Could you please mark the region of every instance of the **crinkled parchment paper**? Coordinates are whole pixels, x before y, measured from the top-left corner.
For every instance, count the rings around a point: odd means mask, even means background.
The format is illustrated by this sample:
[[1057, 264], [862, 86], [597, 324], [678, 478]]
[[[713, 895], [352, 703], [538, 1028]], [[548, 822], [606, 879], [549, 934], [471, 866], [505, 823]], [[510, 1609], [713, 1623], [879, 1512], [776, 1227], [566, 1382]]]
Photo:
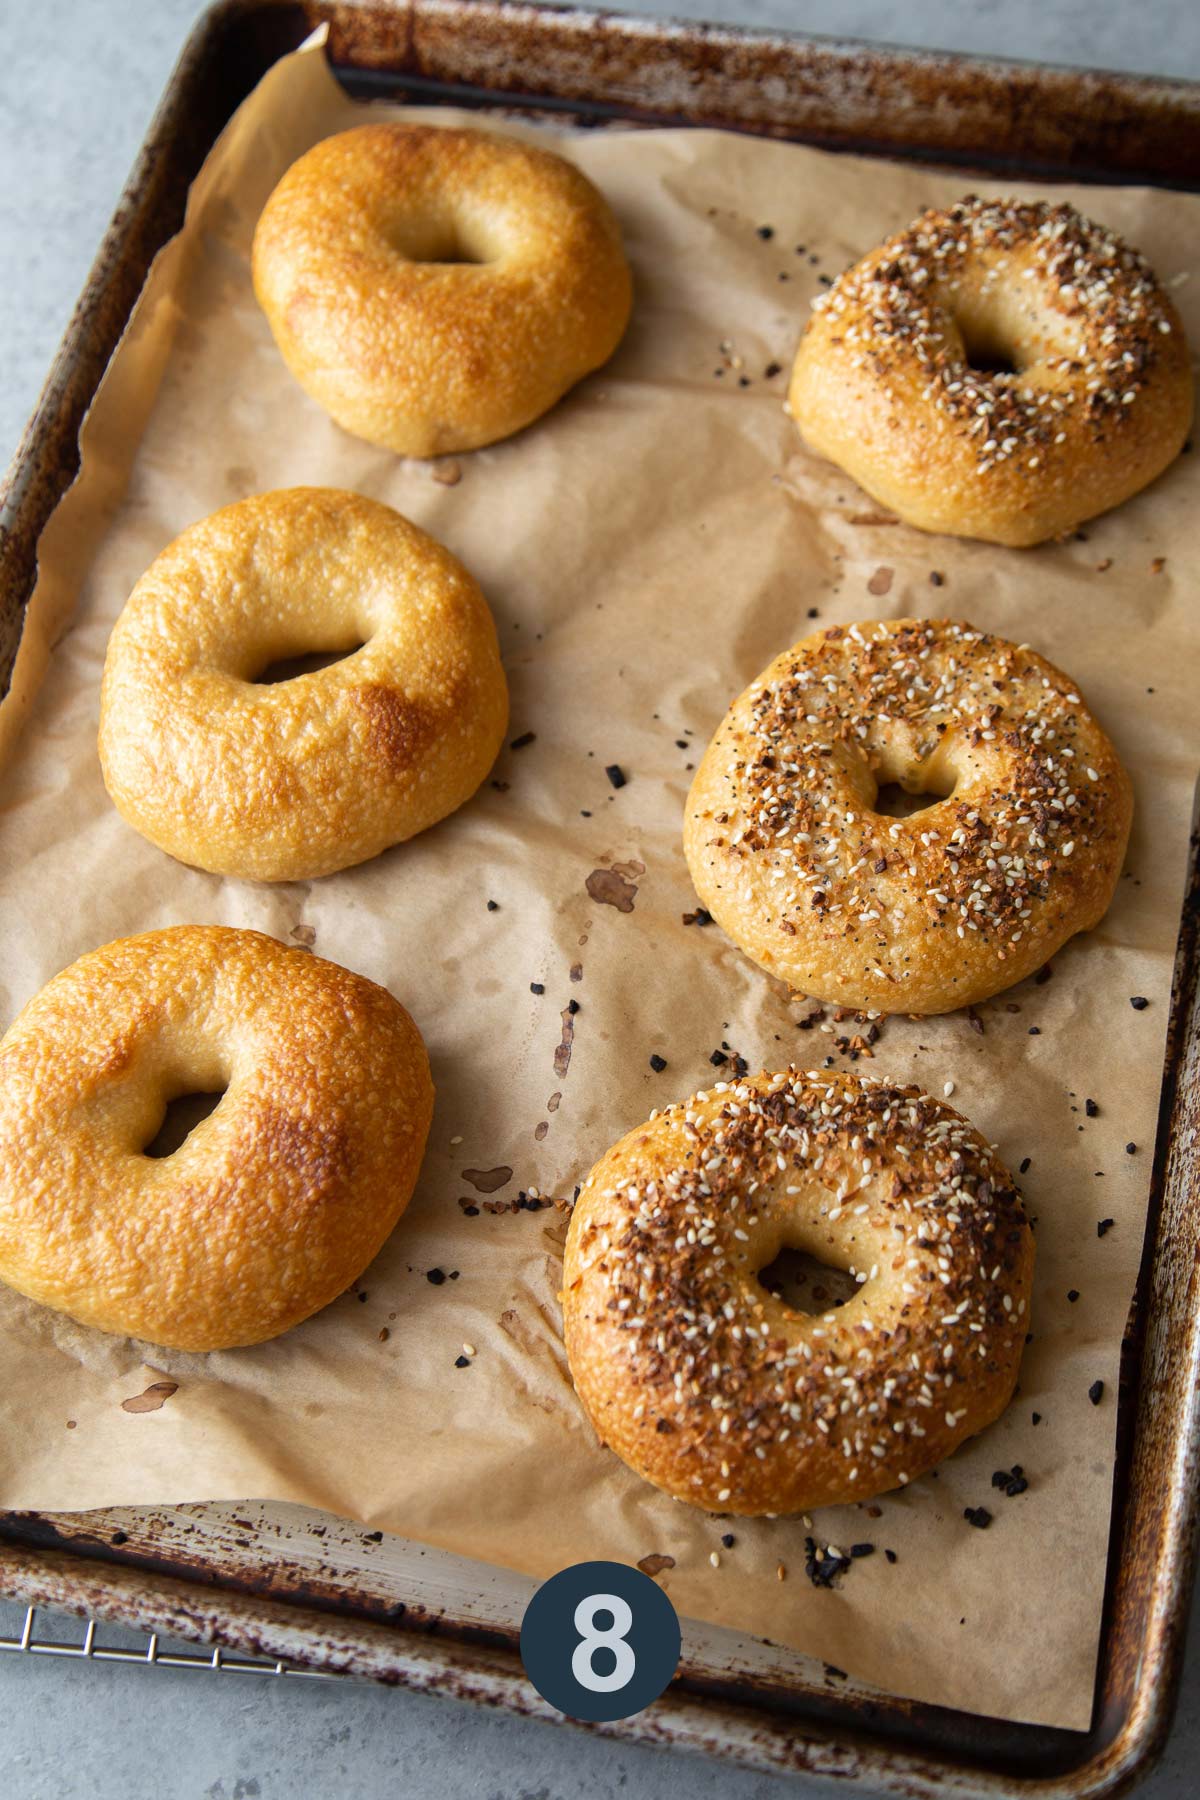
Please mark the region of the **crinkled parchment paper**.
[[[681, 1613], [753, 1630], [905, 1695], [1012, 1718], [1083, 1728], [1089, 1719], [1108, 1532], [1119, 1343], [1138, 1267], [1199, 733], [1195, 702], [1200, 620], [1188, 535], [1197, 513], [1197, 459], [1184, 457], [1151, 490], [1069, 542], [1024, 553], [924, 536], [891, 522], [839, 472], [805, 452], [782, 408], [786, 368], [818, 285], [928, 202], [958, 197], [964, 179], [705, 131], [611, 132], [553, 140], [607, 192], [621, 219], [638, 286], [633, 324], [613, 363], [513, 441], [435, 469], [344, 436], [290, 380], [252, 296], [247, 256], [257, 212], [286, 165], [316, 139], [359, 120], [313, 47], [278, 64], [232, 122], [195, 185], [185, 233], [163, 253], [85, 429], [83, 474], [49, 526], [16, 686], [2, 713], [10, 738], [0, 790], [0, 1020], [79, 953], [115, 937], [179, 921], [226, 922], [296, 939], [392, 988], [427, 1035], [439, 1097], [423, 1177], [406, 1218], [354, 1291], [286, 1338], [236, 1353], [184, 1357], [101, 1336], [0, 1290], [0, 1503], [46, 1509], [252, 1496], [296, 1500], [540, 1576], [581, 1558], [674, 1558], [661, 1577]], [[779, 650], [820, 623], [946, 613], [1036, 646], [1079, 681], [1134, 774], [1138, 807], [1126, 876], [1103, 926], [1056, 957], [1053, 971], [967, 1016], [886, 1023], [867, 1068], [943, 1091], [1020, 1167], [1040, 1233], [1034, 1329], [1017, 1399], [997, 1426], [905, 1492], [814, 1520], [818, 1543], [876, 1545], [828, 1592], [805, 1578], [803, 1521], [722, 1522], [662, 1498], [598, 1447], [574, 1400], [558, 1332], [562, 1211], [487, 1211], [524, 1191], [567, 1198], [599, 1152], [655, 1106], [704, 1086], [722, 1043], [756, 1067], [844, 1061], [853, 1021], [797, 1028], [806, 1015], [692, 911], [679, 828], [691, 768], [731, 697]], [[298, 482], [343, 485], [389, 502], [449, 545], [478, 576], [494, 610], [513, 693], [512, 740], [477, 799], [438, 828], [367, 865], [314, 884], [254, 887], [176, 865], [123, 825], [104, 793], [94, 743], [107, 635], [135, 579], [182, 527], [237, 497]], [[1126, 188], [1071, 195], [1145, 249], [1200, 333], [1200, 288], [1181, 261], [1200, 238], [1200, 200]], [[1020, 1464], [1030, 1486], [1012, 1499], [992, 1488], [991, 1472]], [[159, 1379], [179, 1384], [163, 1404], [122, 1408]], [[995, 1517], [982, 1531], [962, 1515], [982, 1505]]]

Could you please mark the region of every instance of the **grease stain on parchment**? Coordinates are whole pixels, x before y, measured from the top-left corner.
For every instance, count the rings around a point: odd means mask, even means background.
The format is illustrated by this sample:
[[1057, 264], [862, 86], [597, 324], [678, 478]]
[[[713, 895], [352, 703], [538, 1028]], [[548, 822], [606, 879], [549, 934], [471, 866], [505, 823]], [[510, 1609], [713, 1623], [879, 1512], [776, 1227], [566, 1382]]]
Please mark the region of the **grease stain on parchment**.
[[638, 1569], [648, 1576], [652, 1578], [665, 1571], [675, 1567], [675, 1558], [668, 1554], [660, 1553], [652, 1553], [640, 1559], [637, 1564]]
[[161, 1409], [165, 1402], [178, 1391], [178, 1383], [165, 1380], [153, 1383], [140, 1394], [127, 1398], [121, 1402], [121, 1409], [128, 1413], [137, 1414], [152, 1412]]
[[491, 1169], [464, 1169], [461, 1173], [464, 1180], [468, 1182], [480, 1192], [491, 1193], [506, 1185], [513, 1178], [513, 1168], [502, 1165]]
[[637, 879], [645, 873], [645, 864], [635, 859], [622, 862], [615, 861], [608, 867], [597, 867], [586, 877], [585, 886], [589, 896], [600, 904], [611, 906], [623, 913], [632, 913], [638, 890]]
[[555, 1074], [560, 1080], [565, 1078], [569, 1069], [573, 1047], [575, 1016], [569, 1007], [561, 1012], [562, 1034], [560, 1043], [555, 1049], [553, 1063]]

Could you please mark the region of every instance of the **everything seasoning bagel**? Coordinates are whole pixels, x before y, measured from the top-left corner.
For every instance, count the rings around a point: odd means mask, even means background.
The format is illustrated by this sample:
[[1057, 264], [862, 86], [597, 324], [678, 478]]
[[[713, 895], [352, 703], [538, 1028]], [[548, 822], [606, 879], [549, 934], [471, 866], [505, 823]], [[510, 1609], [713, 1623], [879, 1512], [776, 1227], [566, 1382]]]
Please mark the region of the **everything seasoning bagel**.
[[[724, 1083], [658, 1113], [619, 1141], [590, 1172], [572, 1216], [563, 1272], [565, 1341], [576, 1390], [601, 1439], [642, 1476], [684, 1501], [732, 1514], [790, 1513], [869, 1497], [911, 1481], [997, 1417], [1012, 1395], [1028, 1324], [1034, 1241], [1016, 1184], [981, 1136], [952, 1108], [912, 1087], [872, 1077], [787, 1070]], [[847, 1303], [819, 1314], [800, 1313], [757, 1279], [785, 1245], [852, 1273], [859, 1290]]]
[[[752, 959], [799, 991], [827, 1001], [889, 1013], [941, 1013], [982, 1000], [1035, 972], [1067, 939], [1103, 917], [1120, 873], [1132, 817], [1132, 787], [1112, 745], [1071, 680], [1034, 652], [952, 620], [898, 620], [837, 627], [810, 636], [779, 656], [731, 707], [699, 765], [685, 809], [684, 846], [693, 881], [706, 909]], [[879, 789], [890, 783], [935, 802], [903, 819], [876, 810]]]
[[1025, 547], [1062, 534], [1139, 492], [1174, 460], [1186, 440], [1193, 414], [1193, 386], [1183, 323], [1144, 259], [1115, 235], [1061, 203], [969, 199], [949, 208], [931, 210], [853, 267], [818, 299], [795, 359], [789, 394], [790, 413], [808, 443], [906, 521], [927, 530]]

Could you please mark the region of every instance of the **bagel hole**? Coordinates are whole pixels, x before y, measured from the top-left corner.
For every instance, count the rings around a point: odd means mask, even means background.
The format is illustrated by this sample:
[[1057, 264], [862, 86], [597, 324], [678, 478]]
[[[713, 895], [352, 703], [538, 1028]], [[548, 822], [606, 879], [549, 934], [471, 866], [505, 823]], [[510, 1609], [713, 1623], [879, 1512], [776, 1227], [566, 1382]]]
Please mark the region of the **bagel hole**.
[[957, 322], [962, 336], [965, 360], [973, 372], [990, 375], [1015, 376], [1022, 372], [1022, 361], [1015, 346], [997, 332], [981, 330], [977, 324], [959, 318]]
[[324, 669], [344, 660], [363, 647], [361, 643], [356, 643], [345, 649], [312, 652], [278, 659], [269, 663], [259, 674], [250, 677], [254, 685], [277, 685]]
[[793, 1311], [814, 1315], [841, 1307], [859, 1291], [859, 1285], [847, 1271], [824, 1263], [807, 1252], [785, 1246], [772, 1262], [759, 1271], [757, 1278], [761, 1286]]
[[876, 814], [893, 818], [907, 818], [938, 804], [947, 795], [931, 791], [910, 792], [898, 783], [892, 782], [881, 785], [878, 789], [872, 809]]
[[426, 266], [479, 266], [494, 260], [484, 243], [471, 241], [470, 235], [455, 224], [444, 222], [419, 224], [415, 220], [408, 219], [388, 235], [392, 246], [406, 262]]
[[161, 1123], [153, 1138], [144, 1146], [143, 1155], [157, 1159], [168, 1157], [176, 1152], [200, 1123], [215, 1111], [226, 1090], [223, 1088], [217, 1091], [191, 1092], [178, 1096], [167, 1102]]

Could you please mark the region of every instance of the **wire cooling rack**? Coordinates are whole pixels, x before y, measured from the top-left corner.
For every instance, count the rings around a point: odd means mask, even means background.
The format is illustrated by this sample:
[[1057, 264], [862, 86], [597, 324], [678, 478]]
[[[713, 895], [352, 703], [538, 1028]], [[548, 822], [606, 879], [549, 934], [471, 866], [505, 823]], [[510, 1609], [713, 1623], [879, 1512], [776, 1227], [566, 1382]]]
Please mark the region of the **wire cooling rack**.
[[89, 1618], [84, 1619], [10, 1601], [0, 1601], [0, 1652], [21, 1656], [47, 1656], [109, 1664], [191, 1670], [212, 1674], [233, 1674], [332, 1680], [345, 1679], [332, 1672], [294, 1667], [284, 1662], [248, 1657], [217, 1645], [209, 1649]]

